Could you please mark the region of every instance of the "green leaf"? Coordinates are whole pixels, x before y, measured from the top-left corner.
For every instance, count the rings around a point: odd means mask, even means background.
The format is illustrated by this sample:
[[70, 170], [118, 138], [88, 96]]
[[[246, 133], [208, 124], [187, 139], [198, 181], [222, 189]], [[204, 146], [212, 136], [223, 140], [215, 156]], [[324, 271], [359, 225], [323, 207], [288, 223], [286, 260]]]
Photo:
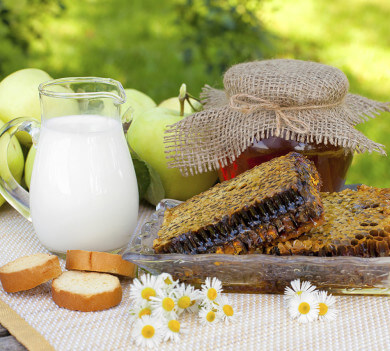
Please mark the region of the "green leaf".
[[163, 186], [159, 175], [149, 164], [144, 161], [129, 147], [137, 179], [139, 195], [139, 198], [147, 200], [150, 204], [157, 205], [165, 196], [165, 191]]
[[165, 196], [165, 190], [162, 184], [162, 183], [161, 179], [159, 175], [149, 164], [145, 163], [145, 164], [148, 168], [151, 181], [144, 198], [150, 203], [154, 205], [157, 205]]
[[132, 159], [136, 175], [138, 187], [139, 197], [141, 199], [144, 197], [151, 183], [151, 179], [148, 168], [145, 163], [145, 162], [140, 159], [135, 153], [132, 153]]

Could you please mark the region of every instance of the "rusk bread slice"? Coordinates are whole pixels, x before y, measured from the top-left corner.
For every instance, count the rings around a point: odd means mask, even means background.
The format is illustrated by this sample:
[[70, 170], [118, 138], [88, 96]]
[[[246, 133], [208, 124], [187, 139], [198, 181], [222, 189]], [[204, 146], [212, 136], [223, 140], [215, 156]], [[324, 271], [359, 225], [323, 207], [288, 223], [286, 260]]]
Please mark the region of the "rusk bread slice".
[[52, 298], [57, 305], [71, 310], [77, 310], [86, 312], [104, 310], [120, 304], [122, 297], [122, 289], [118, 278], [110, 274], [90, 272], [71, 271], [67, 271], [52, 281]]
[[90, 271], [97, 272], [110, 273], [133, 278], [135, 277], [136, 265], [123, 259], [120, 255], [101, 252], [78, 250], [68, 250], [66, 258], [66, 269], [71, 270]]
[[57, 256], [43, 253], [37, 253], [37, 254], [21, 257], [0, 267], [0, 280], [5, 291], [8, 292], [17, 292], [31, 289], [35, 287], [59, 276], [62, 272], [59, 261]]

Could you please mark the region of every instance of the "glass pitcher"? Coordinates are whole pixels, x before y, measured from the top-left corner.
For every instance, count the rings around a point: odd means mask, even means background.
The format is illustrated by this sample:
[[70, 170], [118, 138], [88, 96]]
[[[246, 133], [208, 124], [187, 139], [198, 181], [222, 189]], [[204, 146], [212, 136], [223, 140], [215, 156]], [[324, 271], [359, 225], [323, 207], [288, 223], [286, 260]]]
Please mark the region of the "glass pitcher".
[[136, 226], [138, 214], [138, 189], [133, 165], [123, 131], [120, 116], [120, 105], [125, 102], [126, 96], [120, 83], [111, 79], [87, 77], [85, 78], [63, 78], [44, 83], [39, 86], [39, 93], [41, 104], [41, 122], [23, 117], [12, 120], [0, 129], [0, 137], [10, 129], [14, 128], [11, 136], [17, 132], [23, 131], [29, 133], [37, 150], [31, 178], [30, 193], [24, 190], [15, 180], [10, 173], [0, 177], [0, 192], [14, 208], [31, 221], [41, 243], [49, 250], [58, 254], [62, 254], [71, 249], [79, 249], [95, 251], [117, 252], [126, 246]]

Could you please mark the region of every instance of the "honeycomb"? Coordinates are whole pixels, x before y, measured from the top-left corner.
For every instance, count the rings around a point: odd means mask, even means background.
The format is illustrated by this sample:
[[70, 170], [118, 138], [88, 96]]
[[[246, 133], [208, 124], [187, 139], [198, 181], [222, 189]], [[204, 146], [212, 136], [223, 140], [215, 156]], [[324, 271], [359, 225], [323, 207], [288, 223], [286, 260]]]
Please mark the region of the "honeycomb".
[[348, 189], [338, 193], [321, 193], [325, 216], [325, 222], [296, 239], [271, 245], [265, 248], [264, 252], [269, 254], [286, 255], [338, 256], [383, 257], [390, 255], [390, 189], [381, 189], [362, 185], [356, 192]]
[[285, 156], [273, 159], [249, 170], [230, 180], [218, 184], [208, 190], [165, 212], [163, 223], [155, 240], [153, 246], [156, 253], [179, 253], [188, 254], [211, 253], [226, 253], [239, 254], [256, 252], [267, 244], [277, 241], [282, 242], [298, 236], [323, 222], [323, 209], [319, 194], [320, 182], [318, 174], [313, 164], [303, 156], [297, 153], [291, 153]]

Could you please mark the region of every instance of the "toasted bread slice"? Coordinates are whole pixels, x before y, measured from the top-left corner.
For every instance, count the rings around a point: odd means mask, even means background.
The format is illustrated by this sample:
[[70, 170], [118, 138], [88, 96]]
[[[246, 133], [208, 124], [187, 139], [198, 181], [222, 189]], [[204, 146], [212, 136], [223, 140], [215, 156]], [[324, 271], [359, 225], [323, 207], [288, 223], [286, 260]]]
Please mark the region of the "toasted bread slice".
[[117, 305], [121, 302], [122, 296], [122, 289], [118, 278], [110, 274], [90, 272], [71, 271], [67, 271], [52, 281], [52, 297], [54, 301], [58, 306], [73, 310], [84, 311], [84, 312], [104, 310]]
[[21, 257], [13, 261], [8, 263], [0, 268], [0, 280], [5, 291], [8, 292], [17, 292], [31, 289], [39, 285], [57, 277], [62, 273], [58, 257], [57, 256], [43, 253], [37, 253], [37, 254]]
[[323, 210], [319, 192], [320, 184], [320, 179], [314, 164], [298, 153], [290, 153], [285, 156], [273, 159], [249, 170], [228, 181], [223, 182], [175, 207], [165, 211], [162, 225], [158, 233], [158, 238], [154, 240], [153, 247], [156, 253], [177, 253], [188, 254], [211, 253], [246, 254], [255, 252], [267, 244], [277, 241], [281, 242], [295, 238], [323, 222]]
[[66, 269], [71, 270], [90, 271], [108, 273], [134, 278], [135, 277], [136, 265], [123, 259], [120, 255], [101, 252], [78, 250], [68, 250], [66, 258]]

